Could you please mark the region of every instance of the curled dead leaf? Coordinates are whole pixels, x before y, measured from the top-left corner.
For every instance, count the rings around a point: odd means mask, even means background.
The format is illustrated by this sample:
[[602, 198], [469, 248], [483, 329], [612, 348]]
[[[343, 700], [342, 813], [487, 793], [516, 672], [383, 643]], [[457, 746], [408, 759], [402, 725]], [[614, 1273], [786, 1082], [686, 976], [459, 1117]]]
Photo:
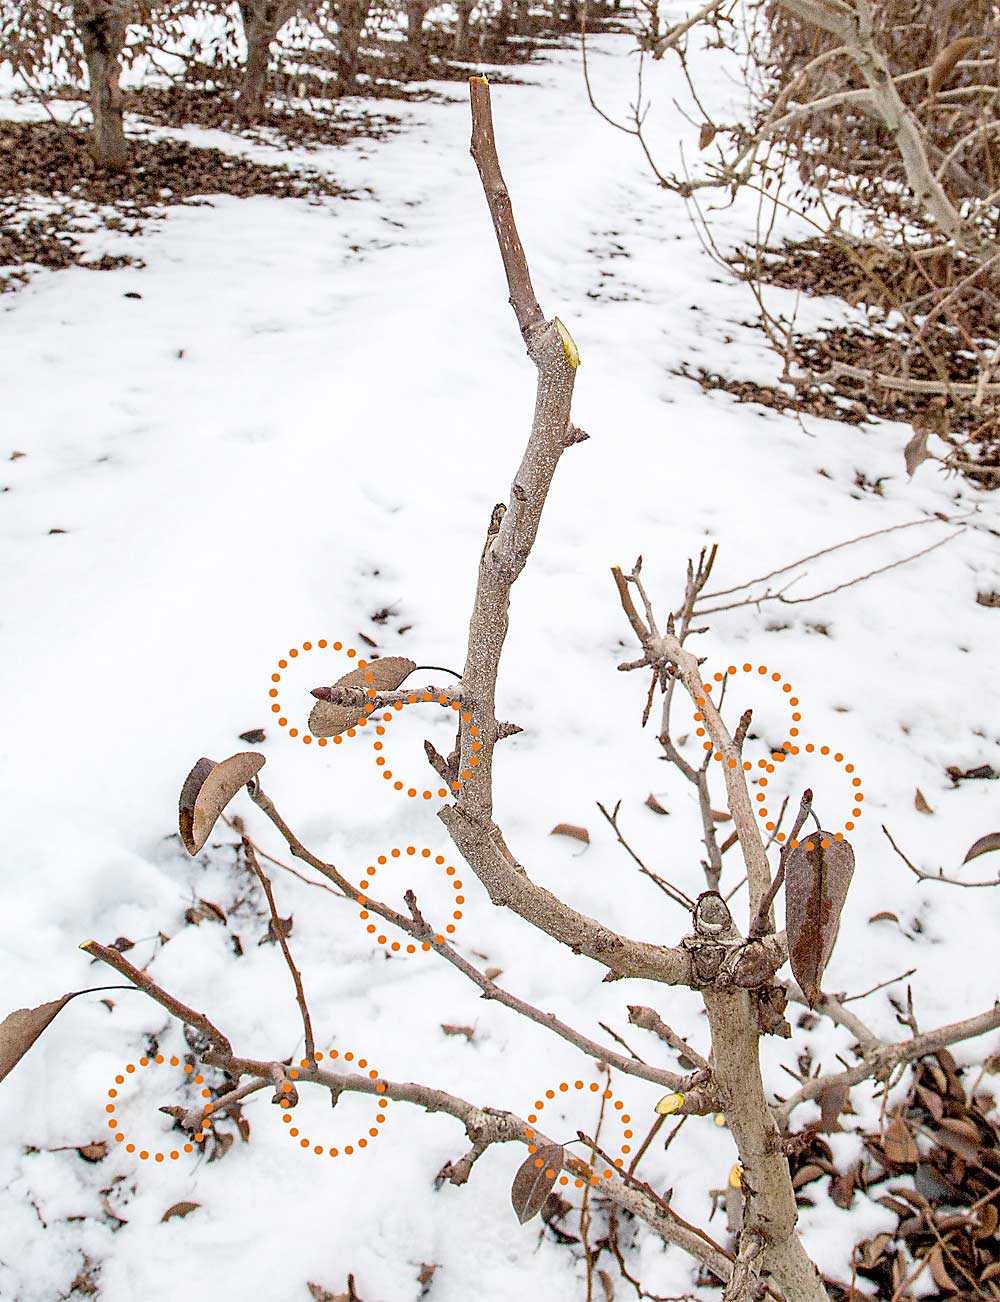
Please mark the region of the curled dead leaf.
[[904, 448], [904, 460], [908, 475], [912, 478], [917, 468], [925, 461], [931, 458], [932, 454], [927, 449], [927, 444], [931, 431], [924, 428], [916, 430]]
[[895, 1165], [906, 1165], [915, 1164], [919, 1159], [919, 1150], [907, 1124], [902, 1116], [896, 1115], [890, 1121], [882, 1137], [882, 1148], [887, 1159]]
[[165, 1211], [161, 1218], [162, 1223], [174, 1218], [181, 1218], [185, 1217], [201, 1206], [198, 1203], [189, 1201], [181, 1201], [174, 1204]]
[[944, 86], [959, 62], [980, 44], [982, 38], [975, 36], [958, 37], [944, 48], [935, 58], [928, 74], [928, 93], [934, 97]]
[[536, 1215], [553, 1189], [555, 1180], [562, 1169], [565, 1155], [562, 1147], [558, 1145], [546, 1145], [528, 1156], [519, 1168], [513, 1180], [511, 1191], [511, 1201], [520, 1223], [524, 1224]]
[[653, 812], [660, 815], [668, 815], [670, 811], [663, 807], [651, 792], [646, 798], [645, 805]]
[[918, 787], [915, 791], [914, 806], [917, 811], [926, 814], [933, 814], [934, 810], [929, 805], [922, 792]]
[[32, 1046], [67, 1003], [77, 995], [88, 991], [79, 991], [66, 994], [58, 999], [33, 1008], [24, 1008], [16, 1010], [7, 1016], [0, 1025], [0, 1080], [6, 1077], [16, 1064]]
[[786, 924], [791, 968], [810, 1006], [814, 1006], [819, 997], [821, 980], [835, 944], [841, 915], [853, 875], [855, 864], [853, 849], [847, 840], [837, 840], [827, 831], [809, 833], [807, 839], [788, 852], [785, 863], [785, 890]]
[[441, 1028], [445, 1035], [450, 1036], [455, 1036], [464, 1035], [467, 1041], [471, 1042], [474, 1037], [474, 1027], [468, 1026], [449, 1024], [441, 1024]]
[[821, 1178], [825, 1173], [823, 1169], [817, 1165], [811, 1163], [807, 1163], [800, 1168], [795, 1174], [792, 1181], [793, 1188], [797, 1190], [814, 1181]]
[[1000, 850], [1000, 832], [995, 832], [979, 838], [969, 849], [962, 863], [967, 863], [980, 855], [996, 850]]
[[364, 712], [363, 706], [347, 706], [335, 704], [317, 694], [325, 692], [327, 696], [341, 687], [372, 688], [377, 691], [395, 691], [405, 678], [416, 669], [416, 662], [407, 658], [390, 656], [374, 660], [345, 674], [328, 689], [316, 689], [313, 694], [319, 696], [309, 716], [309, 730], [315, 737], [328, 737], [340, 735], [356, 724]]
[[179, 800], [179, 830], [182, 842], [191, 856], [198, 854], [207, 841], [220, 815], [236, 794], [254, 778], [266, 761], [266, 757], [256, 752], [240, 752], [217, 764], [206, 758], [199, 759], [185, 780]]
[[589, 832], [585, 827], [561, 823], [551, 829], [550, 835], [561, 835], [566, 836], [589, 844], [590, 840]]
[[701, 124], [699, 132], [699, 149], [704, 150], [712, 143], [716, 135], [716, 128], [710, 123], [706, 122]]

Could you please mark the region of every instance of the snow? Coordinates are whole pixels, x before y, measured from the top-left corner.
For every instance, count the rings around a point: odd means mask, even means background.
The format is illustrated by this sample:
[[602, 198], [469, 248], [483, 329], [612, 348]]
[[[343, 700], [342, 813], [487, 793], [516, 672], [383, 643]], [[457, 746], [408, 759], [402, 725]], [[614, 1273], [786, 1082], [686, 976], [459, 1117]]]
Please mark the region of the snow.
[[[0, 979], [9, 1010], [115, 980], [76, 949], [87, 938], [135, 940], [128, 956], [179, 998], [209, 1013], [244, 1056], [299, 1055], [302, 1037], [288, 975], [257, 914], [240, 907], [228, 832], [194, 863], [170, 840], [182, 778], [200, 754], [219, 759], [245, 747], [238, 733], [265, 726], [263, 786], [306, 845], [354, 878], [382, 852], [412, 844], [457, 861], [431, 803], [404, 800], [377, 779], [367, 738], [318, 751], [274, 727], [267, 693], [278, 657], [324, 637], [460, 669], [479, 556], [493, 503], [505, 497], [529, 428], [535, 383], [512, 316], [492, 228], [468, 146], [467, 98], [452, 84], [441, 102], [392, 105], [406, 125], [392, 138], [315, 153], [226, 141], [248, 157], [325, 167], [360, 200], [225, 199], [174, 209], [127, 245], [145, 269], [43, 273], [0, 303], [0, 378], [4, 399], [0, 593], [2, 856], [7, 901]], [[779, 670], [802, 698], [803, 735], [845, 752], [864, 780], [865, 812], [851, 837], [859, 865], [826, 988], [857, 992], [909, 969], [922, 1028], [986, 1009], [996, 995], [991, 955], [1000, 895], [917, 882], [890, 850], [880, 823], [921, 866], [986, 878], [991, 858], [958, 868], [971, 841], [996, 827], [995, 787], [980, 781], [951, 786], [945, 764], [1000, 766], [995, 611], [975, 604], [976, 591], [998, 584], [995, 500], [926, 466], [906, 479], [903, 425], [846, 426], [742, 404], [673, 374], [680, 363], [770, 383], [781, 366], [750, 322], [754, 302], [705, 255], [681, 201], [656, 189], [637, 148], [592, 113], [575, 49], [553, 52], [492, 93], [500, 154], [541, 306], [567, 323], [582, 352], [573, 419], [592, 436], [561, 461], [530, 564], [514, 590], [498, 712], [525, 729], [497, 750], [496, 820], [534, 880], [635, 938], [673, 944], [688, 920], [634, 869], [594, 805], [622, 800], [622, 829], [648, 863], [691, 894], [703, 888], [694, 797], [639, 728], [646, 677], [615, 672], [636, 653], [608, 571], [639, 556], [660, 614], [679, 601], [687, 557], [720, 542], [712, 589], [729, 587], [847, 538], [923, 517], [972, 511], [969, 528], [929, 555], [802, 607], [767, 603], [719, 613], [696, 645], [709, 671], [745, 661]], [[102, 1302], [226, 1289], [279, 1302], [307, 1297], [306, 1280], [340, 1293], [350, 1271], [365, 1302], [416, 1300], [420, 1263], [439, 1263], [430, 1295], [438, 1302], [566, 1292], [583, 1272], [566, 1250], [515, 1223], [508, 1190], [521, 1153], [491, 1149], [464, 1188], [433, 1189], [434, 1174], [467, 1146], [458, 1122], [393, 1103], [384, 1137], [336, 1163], [296, 1150], [263, 1094], [246, 1104], [253, 1136], [215, 1164], [141, 1165], [118, 1149], [89, 1167], [69, 1147], [104, 1138], [106, 1089], [155, 1033], [164, 1053], [185, 1051], [179, 1025], [138, 993], [74, 1000], [5, 1082], [0, 1125], [0, 1299], [46, 1302], [65, 1294], [85, 1255], [101, 1264]], [[389, 959], [346, 907], [268, 864], [322, 1044], [366, 1054], [386, 1077], [423, 1082], [525, 1116], [541, 1089], [598, 1074], [578, 1051], [491, 1003], [433, 954]], [[626, 1003], [649, 1003], [704, 1052], [708, 1045], [696, 995], [643, 983], [602, 985], [603, 972], [494, 908], [459, 859], [467, 902], [457, 935], [462, 951], [519, 995], [600, 1040], [602, 1020], [655, 1061], [657, 1044], [627, 1024]], [[723, 1236], [708, 1190], [723, 1187], [736, 1153], [729, 1131], [695, 1117], [664, 1157], [654, 1144], [643, 1169], [682, 1215]], [[935, 521], [824, 557], [792, 591], [808, 595], [904, 557], [955, 531]], [[889, 1224], [881, 1208], [842, 1212], [826, 1204], [803, 1217], [807, 1246], [844, 1279], [852, 1242]], [[666, 61], [649, 74], [651, 134], [667, 169], [695, 155], [697, 131], [673, 106], [676, 69]], [[447, 712], [429, 705], [393, 720], [386, 748], [402, 773], [426, 781], [421, 739], [450, 748]], [[822, 1022], [811, 1035], [765, 1042], [766, 1085], [784, 1095], [802, 1042], [831, 1070], [851, 1040]], [[824, 824], [840, 826], [850, 811], [843, 772], [818, 759], [774, 775], [780, 795], [814, 785]], [[593, 39], [590, 70], [602, 105], [621, 113], [635, 90], [628, 40]], [[313, 688], [350, 668], [346, 657], [314, 648], [281, 678], [281, 701], [301, 728]], [[441, 871], [404, 857], [376, 879], [390, 902], [412, 885], [428, 917], [442, 917], [450, 895]], [[766, 737], [788, 723], [779, 695], [738, 674], [726, 695], [730, 724], [750, 704]], [[176, 1087], [164, 1066], [125, 1101], [135, 1128], [153, 1141]], [[666, 1294], [690, 1288], [688, 1260], [650, 1239], [638, 1259], [645, 1288]], [[347, 1096], [336, 1107], [303, 1099], [323, 1144], [359, 1134], [372, 1102]], [[619, 1076], [612, 1085], [645, 1132], [662, 1089]], [[219, 924], [184, 925], [197, 896], [235, 909], [242, 959]], [[265, 849], [288, 861], [270, 826], [243, 796], [233, 806]], [[903, 1035], [882, 991], [855, 1006], [881, 1034]], [[751, 205], [716, 213], [716, 238], [732, 242], [752, 231]], [[713, 110], [737, 92], [699, 52]], [[593, 1126], [594, 1113], [571, 1096], [559, 1135]], [[101, 1191], [117, 1175], [121, 1229], [101, 1214]], [[559, 821], [587, 825], [590, 847], [548, 834]], [[997, 1035], [954, 1050], [961, 1063], [998, 1047]], [[201, 1207], [163, 1225], [162, 1212], [182, 1199]], [[799, 305], [813, 319], [846, 311], [827, 302]], [[855, 486], [855, 472], [884, 480], [880, 496]], [[441, 1023], [475, 1026], [475, 1039], [442, 1034]], [[188, 129], [184, 138], [220, 146], [221, 134]], [[642, 804], [652, 790], [671, 814], [659, 818]], [[679, 697], [674, 732], [694, 733]], [[918, 786], [936, 813], [913, 810]], [[740, 877], [727, 855], [724, 890]]]

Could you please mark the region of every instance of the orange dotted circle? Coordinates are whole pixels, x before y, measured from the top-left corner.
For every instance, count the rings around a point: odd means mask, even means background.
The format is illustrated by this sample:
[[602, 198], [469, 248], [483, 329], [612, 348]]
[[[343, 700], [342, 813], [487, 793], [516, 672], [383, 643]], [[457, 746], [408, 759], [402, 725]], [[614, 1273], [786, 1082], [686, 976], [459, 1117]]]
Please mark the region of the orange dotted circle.
[[[767, 666], [755, 666], [748, 662], [741, 666], [730, 664], [727, 669], [726, 674], [718, 673], [713, 674], [713, 683], [702, 683], [706, 693], [711, 693], [715, 684], [721, 684], [727, 675], [731, 676], [739, 672], [750, 673], [756, 672], [759, 677], [775, 684], [782, 683], [782, 693], [788, 696], [787, 704], [791, 707], [791, 715], [792, 725], [789, 729], [789, 736], [781, 743], [781, 751], [790, 752], [795, 744], [794, 740], [799, 734], [798, 725], [801, 721], [801, 715], [798, 711], [799, 699], [791, 695], [793, 689], [790, 683], [782, 682], [782, 675], [776, 671], [769, 671]], [[696, 735], [701, 738], [708, 738], [701, 707], [705, 703], [704, 699], [697, 699], [693, 718], [697, 724]], [[703, 739], [702, 746], [706, 751], [712, 751], [712, 741]], [[723, 758], [721, 752], [714, 752], [712, 758], [720, 763]], [[744, 771], [752, 767], [748, 762], [743, 762]], [[736, 765], [736, 761], [731, 759], [728, 763], [731, 768]]]
[[[469, 781], [480, 762], [479, 753], [482, 748], [478, 726], [472, 722], [473, 716], [470, 711], [462, 710], [459, 702], [453, 701], [442, 695], [437, 696], [427, 691], [409, 693], [406, 701], [396, 701], [392, 707], [397, 713], [414, 704], [432, 702], [460, 713], [461, 723], [466, 726], [467, 734], [471, 739], [472, 754], [469, 760], [469, 767], [461, 771], [449, 787], [441, 786], [434, 790], [404, 782], [389, 766], [388, 758], [384, 753], [385, 724], [390, 723], [394, 716], [393, 712], [388, 710], [382, 714], [380, 722], [376, 722], [373, 744], [376, 765], [380, 770], [382, 778], [391, 784], [391, 788], [411, 798], [433, 799], [435, 795], [439, 798], [445, 798], [461, 789], [465, 782]], [[378, 694], [372, 685], [375, 676], [370, 673], [365, 676], [368, 698], [375, 698]]]
[[[436, 796], [442, 799], [459, 790], [472, 776], [479, 763], [479, 752], [482, 746], [477, 725], [473, 724], [471, 711], [461, 711], [462, 723], [468, 725], [468, 735], [472, 738], [469, 765], [449, 785], [432, 789], [404, 782], [388, 766], [387, 756], [383, 755], [385, 726], [395, 715], [387, 710], [375, 727], [375, 761], [384, 780], [390, 782], [392, 789], [404, 793], [408, 798], [431, 800]], [[280, 672], [288, 668], [289, 660], [299, 657], [300, 648], [292, 647], [277, 663], [277, 670], [271, 674], [272, 687], [268, 691], [272, 713], [276, 715], [279, 727], [288, 728], [288, 737], [301, 739], [308, 746], [315, 741], [319, 747], [326, 747], [331, 740], [334, 745], [342, 745], [345, 738], [353, 738], [368, 726], [375, 708], [372, 702], [379, 695], [373, 685], [375, 676], [371, 671], [365, 675], [369, 700], [355, 726], [331, 738], [317, 737], [306, 729], [290, 726], [288, 717], [283, 714], [279, 696]], [[356, 660], [355, 668], [366, 669], [369, 662], [358, 658], [356, 649], [348, 647], [345, 651], [343, 642], [320, 639], [315, 643], [304, 641], [300, 650], [307, 653], [314, 649], [341, 651], [351, 660]], [[425, 691], [410, 693], [406, 701], [393, 703], [397, 713], [406, 706], [424, 702], [434, 702], [457, 711], [461, 708], [458, 703]]]
[[[359, 718], [357, 726], [349, 729], [343, 734], [331, 738], [317, 737], [306, 729], [289, 725], [289, 720], [282, 712], [282, 707], [278, 699], [279, 691], [278, 686], [272, 686], [268, 693], [271, 703], [271, 712], [277, 716], [278, 727], [289, 729], [287, 735], [292, 738], [300, 738], [304, 744], [311, 745], [314, 741], [321, 747], [326, 747], [331, 740], [334, 744], [343, 744], [344, 737], [353, 738], [368, 724], [367, 716], [372, 711], [366, 706], [364, 715]], [[320, 639], [315, 643], [308, 641], [302, 642], [301, 651], [308, 653], [314, 649], [323, 650], [343, 651], [347, 658], [356, 662], [354, 668], [366, 668], [367, 661], [358, 658], [356, 649], [349, 647], [345, 650], [343, 642]], [[277, 671], [271, 674], [271, 682], [277, 685], [281, 680], [281, 672], [289, 667], [289, 659], [294, 660], [299, 656], [300, 648], [292, 647], [277, 663]]]
[[[797, 708], [800, 703], [789, 683], [783, 682], [781, 691], [788, 696], [788, 705], [793, 708], [792, 720], [795, 725], [789, 729], [789, 737], [783, 742], [780, 750], [772, 751], [770, 760], [758, 759], [758, 768], [765, 770], [757, 779], [757, 788], [767, 788], [769, 775], [775, 771], [775, 764], [803, 753], [831, 756], [835, 763], [842, 766], [849, 779], [852, 797], [851, 818], [845, 821], [843, 830], [833, 834], [833, 840], [844, 840], [844, 833], [854, 830], [856, 821], [863, 813], [864, 795], [860, 778], [855, 775], [855, 765], [845, 761], [844, 754], [825, 745], [819, 746], [801, 739], [798, 725], [802, 717]], [[728, 665], [727, 674], [732, 675], [738, 672], [754, 673], [776, 684], [782, 682], [782, 675], [776, 671], [769, 671], [767, 667], [745, 663], [741, 666]], [[775, 832], [776, 826], [768, 809], [766, 792], [759, 789], [755, 796], [758, 817], [764, 822], [765, 831]], [[703, 683], [704, 692], [711, 693], [714, 685], [723, 682], [725, 675], [715, 672], [712, 682]], [[705, 698], [696, 698], [697, 709], [693, 717], [701, 725], [705, 722], [700, 708], [705, 704]], [[786, 841], [786, 833], [777, 832], [775, 838], [779, 843]], [[711, 757], [716, 761], [722, 762], [723, 754], [716, 750]], [[748, 761], [743, 761], [743, 771], [752, 771], [753, 765]], [[700, 736], [707, 735], [704, 726], [699, 726], [696, 733]], [[703, 741], [703, 748], [712, 751], [712, 741]], [[736, 767], [737, 760], [728, 759], [728, 767]], [[790, 843], [793, 848], [801, 843], [794, 837]]]
[[[404, 849], [392, 848], [388, 854], [377, 856], [378, 866], [386, 866], [390, 859], [400, 860], [405, 856], [429, 860], [433, 857], [434, 865], [443, 868], [454, 893], [452, 920], [445, 928], [446, 935], [436, 934], [434, 944], [443, 944], [456, 933], [456, 925], [463, 917], [462, 907], [465, 903], [465, 897], [462, 893], [463, 883], [457, 876], [455, 867], [446, 863], [444, 856], [435, 854], [426, 847], [419, 850], [411, 845]], [[418, 947], [415, 943], [390, 942], [386, 934], [380, 934], [378, 925], [370, 920], [371, 916], [367, 906], [366, 893], [370, 888], [377, 871], [375, 865], [368, 865], [362, 879], [356, 901], [361, 907], [359, 917], [365, 923], [368, 934], [374, 937], [378, 944], [384, 946], [392, 953], [413, 955]], [[423, 952], [432, 949], [431, 942], [423, 941], [419, 947]]]
[[[214, 1105], [207, 1103], [203, 1108], [198, 1130], [193, 1136], [194, 1143], [186, 1142], [178, 1148], [163, 1152], [140, 1147], [129, 1140], [115, 1115], [119, 1093], [117, 1086], [125, 1084], [128, 1076], [136, 1076], [137, 1065], [129, 1062], [124, 1069], [126, 1075], [119, 1074], [115, 1076], [115, 1086], [107, 1091], [110, 1102], [104, 1106], [108, 1117], [107, 1126], [113, 1133], [116, 1144], [120, 1144], [125, 1152], [138, 1155], [141, 1161], [152, 1160], [159, 1163], [168, 1160], [175, 1161], [180, 1158], [181, 1152], [188, 1153], [195, 1151], [195, 1145], [201, 1145], [212, 1132], [211, 1112]], [[144, 1056], [138, 1059], [138, 1068], [166, 1064], [175, 1068], [181, 1065], [179, 1057], [173, 1056], [168, 1059], [161, 1053], [151, 1058]], [[195, 1068], [189, 1064], [183, 1064], [183, 1073], [197, 1084], [204, 1084], [204, 1076], [195, 1073]], [[200, 1091], [203, 1097], [210, 1098], [210, 1089], [204, 1088]]]
[[[545, 1090], [543, 1096], [534, 1100], [533, 1109], [526, 1117], [529, 1123], [536, 1123], [547, 1102], [554, 1100], [558, 1093], [567, 1094], [573, 1091], [601, 1096], [609, 1102], [615, 1098], [612, 1090], [602, 1089], [600, 1083], [592, 1082], [588, 1085], [580, 1079], [570, 1082], [562, 1082], [553, 1089]], [[622, 1168], [627, 1157], [631, 1154], [634, 1131], [630, 1128], [632, 1119], [624, 1110], [624, 1102], [614, 1099], [612, 1110], [623, 1127], [623, 1141], [620, 1146], [621, 1157], [614, 1159], [613, 1168]], [[550, 1169], [545, 1173], [546, 1177], [563, 1186], [567, 1186], [572, 1178], [576, 1188], [582, 1188], [585, 1184], [596, 1185], [603, 1179], [610, 1179], [617, 1172], [610, 1167], [598, 1171], [587, 1163], [588, 1176], [586, 1180], [561, 1174], [556, 1182], [556, 1173]], [[529, 1128], [526, 1132], [529, 1154], [537, 1152], [537, 1146], [534, 1141], [534, 1131]], [[543, 1163], [540, 1157], [535, 1163], [541, 1169]]]
[[385, 1084], [378, 1080], [379, 1073], [362, 1057], [358, 1057], [352, 1052], [332, 1049], [325, 1052], [317, 1051], [312, 1059], [304, 1058], [300, 1060], [299, 1069], [293, 1068], [287, 1073], [292, 1080], [300, 1079], [300, 1070], [309, 1070], [320, 1065], [326, 1059], [332, 1062], [342, 1063], [366, 1072], [370, 1079], [377, 1082], [375, 1088], [379, 1096], [373, 1123], [359, 1138], [341, 1148], [314, 1144], [309, 1137], [302, 1135], [298, 1127], [293, 1124], [291, 1113], [292, 1104], [289, 1099], [283, 1098], [279, 1100], [282, 1121], [287, 1127], [286, 1132], [301, 1150], [310, 1151], [315, 1155], [335, 1158], [341, 1155], [349, 1156], [368, 1147], [370, 1140], [377, 1138], [386, 1119], [389, 1100], [384, 1097]]

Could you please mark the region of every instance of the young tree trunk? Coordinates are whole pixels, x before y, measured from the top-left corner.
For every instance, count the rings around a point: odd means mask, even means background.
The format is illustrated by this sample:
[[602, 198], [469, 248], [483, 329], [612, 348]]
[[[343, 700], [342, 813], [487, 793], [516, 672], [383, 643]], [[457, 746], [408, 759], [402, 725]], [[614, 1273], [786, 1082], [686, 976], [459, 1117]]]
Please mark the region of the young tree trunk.
[[829, 1295], [796, 1233], [797, 1209], [787, 1156], [782, 1149], [781, 1137], [766, 1101], [759, 1065], [759, 1034], [751, 995], [744, 989], [707, 989], [702, 992], [712, 1034], [713, 1077], [723, 1103], [723, 1110], [740, 1154], [745, 1205], [740, 1237], [742, 1254], [748, 1244], [758, 1245], [758, 1268], [793, 1302], [829, 1302]]
[[418, 75], [424, 73], [428, 63], [424, 22], [429, 6], [428, 0], [407, 0], [406, 8], [407, 20], [407, 34], [406, 63], [410, 75]]
[[470, 45], [470, 28], [471, 0], [456, 0], [457, 16], [457, 21], [453, 45], [453, 53], [455, 57], [461, 59], [468, 56]]
[[338, 66], [338, 94], [351, 93], [356, 87], [361, 39], [371, 6], [371, 0], [341, 0], [336, 9], [336, 16], [339, 30], [337, 58]]
[[519, 36], [527, 36], [530, 31], [530, 0], [515, 0], [514, 19], [514, 31]]
[[245, 122], [257, 121], [265, 111], [271, 44], [280, 29], [295, 11], [298, 6], [294, 0], [239, 0], [247, 47], [247, 57], [238, 102], [238, 113]]
[[126, 0], [74, 0], [73, 7], [74, 18], [83, 46], [88, 70], [93, 127], [88, 143], [88, 149], [98, 166], [110, 170], [122, 170], [128, 165], [129, 151], [123, 128], [123, 96], [120, 85], [121, 64], [120, 59], [126, 36]]
[[511, 33], [513, 25], [513, 6], [514, 0], [500, 0], [500, 5], [494, 30], [494, 40], [497, 46], [505, 45]]

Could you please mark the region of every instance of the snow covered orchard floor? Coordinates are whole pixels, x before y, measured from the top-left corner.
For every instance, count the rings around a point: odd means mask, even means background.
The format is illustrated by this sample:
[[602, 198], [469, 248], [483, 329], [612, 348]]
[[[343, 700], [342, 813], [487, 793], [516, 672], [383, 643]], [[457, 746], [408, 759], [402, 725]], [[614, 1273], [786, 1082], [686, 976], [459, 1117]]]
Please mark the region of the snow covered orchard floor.
[[[192, 863], [172, 838], [179, 786], [196, 757], [241, 750], [240, 732], [265, 727], [263, 785], [307, 845], [357, 878], [376, 855], [412, 844], [455, 859], [433, 810], [385, 789], [364, 741], [319, 752], [274, 727], [267, 694], [277, 658], [320, 637], [460, 669], [478, 559], [493, 503], [505, 497], [529, 427], [534, 391], [469, 145], [468, 101], [451, 87], [453, 103], [392, 106], [409, 124], [393, 139], [308, 155], [365, 200], [227, 199], [180, 209], [127, 245], [145, 270], [46, 272], [0, 303], [0, 383], [4, 397], [0, 599], [2, 855], [6, 905], [0, 966], [6, 1011], [109, 979], [76, 949], [83, 940], [131, 939], [130, 959], [221, 1026], [243, 1054], [273, 1058], [302, 1052], [291, 982], [258, 914], [243, 902], [228, 833]], [[582, 353], [574, 418], [592, 437], [563, 458], [529, 567], [516, 587], [500, 684], [500, 716], [525, 728], [497, 751], [497, 819], [534, 879], [634, 937], [674, 943], [688, 920], [636, 872], [594, 807], [622, 798], [622, 825], [646, 861], [691, 894], [702, 888], [697, 807], [638, 723], [646, 685], [615, 670], [634, 651], [608, 571], [641, 555], [661, 612], [679, 599], [687, 556], [720, 543], [713, 587], [726, 588], [845, 539], [925, 516], [971, 510], [996, 527], [995, 498], [902, 466], [908, 428], [797, 422], [674, 376], [680, 363], [771, 382], [780, 365], [753, 330], [750, 293], [718, 279], [678, 200], [656, 190], [636, 150], [589, 109], [576, 50], [553, 55], [492, 95], [500, 155], [541, 306], [568, 323]], [[465, 1188], [432, 1188], [438, 1169], [465, 1149], [457, 1122], [392, 1105], [385, 1134], [364, 1151], [332, 1162], [295, 1149], [263, 1095], [245, 1108], [252, 1135], [219, 1161], [143, 1166], [117, 1149], [93, 1165], [74, 1150], [105, 1137], [106, 1088], [153, 1034], [165, 1054], [185, 1051], [181, 1029], [138, 993], [73, 1002], [4, 1084], [0, 1122], [0, 1299], [53, 1302], [91, 1262], [102, 1302], [164, 1299], [223, 1290], [276, 1302], [309, 1302], [308, 1280], [336, 1294], [351, 1271], [364, 1302], [411, 1302], [428, 1263], [434, 1302], [583, 1296], [583, 1269], [567, 1249], [515, 1223], [508, 1188], [522, 1153], [493, 1148]], [[888, 850], [881, 822], [924, 867], [958, 866], [970, 842], [996, 827], [995, 786], [947, 779], [945, 765], [1000, 767], [995, 611], [976, 604], [976, 592], [1000, 586], [995, 536], [972, 528], [922, 559], [808, 605], [745, 607], [718, 615], [698, 647], [710, 670], [743, 660], [777, 669], [796, 686], [809, 735], [848, 754], [865, 781], [866, 810], [852, 836], [859, 865], [827, 985], [856, 992], [911, 967], [918, 1015], [926, 1028], [988, 1007], [996, 993], [993, 945], [1000, 895], [917, 883]], [[352, 910], [277, 869], [271, 873], [322, 1044], [365, 1054], [385, 1076], [437, 1085], [477, 1103], [527, 1112], [539, 1091], [596, 1071], [577, 1051], [490, 1003], [431, 954], [389, 958]], [[600, 1039], [602, 1021], [652, 1056], [627, 1023], [626, 1003], [652, 1003], [703, 1051], [706, 1033], [695, 995], [631, 982], [627, 991], [496, 910], [467, 871], [460, 946], [519, 995]], [[736, 1155], [729, 1132], [695, 1118], [664, 1156], [654, 1145], [642, 1169], [683, 1216], [702, 1225]], [[863, 1200], [847, 1213], [826, 1202], [803, 1214], [807, 1245], [826, 1271], [847, 1278], [851, 1244], [893, 1220]], [[808, 596], [954, 533], [937, 521], [823, 559], [792, 591]], [[670, 168], [698, 134], [673, 106], [677, 72], [665, 61], [649, 76], [651, 134]], [[827, 1068], [850, 1039], [824, 1025], [766, 1045], [768, 1087], [783, 1094], [803, 1041]], [[628, 40], [605, 37], [591, 46], [592, 80], [605, 108], [621, 110], [635, 92]], [[281, 684], [289, 715], [302, 727], [313, 686], [339, 678], [348, 662], [319, 649], [300, 656]], [[688, 1291], [691, 1263], [640, 1233], [630, 1267], [654, 1293]], [[423, 736], [451, 748], [443, 710], [393, 722], [394, 763], [424, 782]], [[812, 784], [825, 824], [840, 826], [850, 813], [841, 773], [819, 760], [782, 776], [791, 795]], [[301, 1111], [325, 1145], [362, 1133], [371, 1103], [304, 1098]], [[451, 898], [445, 879], [404, 858], [379, 879], [385, 899], [414, 886], [429, 917]], [[174, 1091], [151, 1075], [126, 1103], [133, 1128], [155, 1142]], [[784, 735], [782, 702], [740, 678], [729, 688], [729, 722], [751, 704], [762, 736]], [[614, 1083], [644, 1135], [660, 1090], [625, 1078]], [[191, 128], [184, 137], [274, 162], [276, 152]], [[282, 848], [256, 809], [237, 801], [251, 833], [280, 858]], [[895, 1017], [883, 991], [862, 1005], [877, 1030], [894, 1034]], [[713, 109], [736, 88], [699, 54]], [[737, 208], [717, 217], [723, 240], [749, 233], [752, 214]], [[218, 904], [228, 923], [184, 921], [197, 898]], [[560, 820], [589, 827], [590, 847], [547, 835]], [[569, 1100], [564, 1133], [593, 1124], [591, 1109]], [[858, 1147], [850, 1131], [831, 1140], [845, 1163]], [[160, 1220], [180, 1200], [199, 1204], [188, 1216]], [[810, 303], [810, 316], [838, 318], [837, 304]], [[650, 790], [671, 813], [664, 819], [643, 805]], [[963, 1063], [997, 1045], [958, 1048]], [[918, 786], [936, 813], [913, 809]], [[728, 856], [724, 890], [740, 879]]]

